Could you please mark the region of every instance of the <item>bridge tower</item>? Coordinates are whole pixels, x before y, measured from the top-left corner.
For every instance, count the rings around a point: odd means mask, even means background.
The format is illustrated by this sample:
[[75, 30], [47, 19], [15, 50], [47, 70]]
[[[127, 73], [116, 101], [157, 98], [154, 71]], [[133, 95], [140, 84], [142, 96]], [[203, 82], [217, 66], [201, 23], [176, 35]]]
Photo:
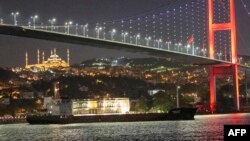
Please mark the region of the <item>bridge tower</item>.
[[230, 31], [231, 35], [231, 63], [233, 64], [227, 64], [215, 65], [210, 67], [210, 108], [212, 113], [215, 112], [216, 108], [216, 77], [228, 75], [232, 75], [233, 77], [233, 84], [235, 96], [235, 100], [236, 110], [238, 111], [240, 110], [239, 91], [238, 75], [237, 54], [236, 32], [235, 11], [235, 5], [234, 0], [229, 0], [229, 4], [230, 6], [229, 10], [230, 14], [230, 21], [227, 23], [214, 23], [214, 1], [216, 0], [208, 0], [208, 31], [208, 39], [209, 53], [209, 57], [213, 60], [215, 55], [214, 52], [214, 45], [215, 41], [214, 37], [216, 31], [226, 31], [224, 30]]

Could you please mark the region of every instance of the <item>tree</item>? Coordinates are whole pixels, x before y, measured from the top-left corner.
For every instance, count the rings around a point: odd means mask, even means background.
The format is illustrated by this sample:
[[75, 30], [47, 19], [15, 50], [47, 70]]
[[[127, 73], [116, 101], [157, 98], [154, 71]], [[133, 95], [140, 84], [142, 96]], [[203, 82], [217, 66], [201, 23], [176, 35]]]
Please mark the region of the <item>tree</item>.
[[147, 112], [148, 110], [147, 101], [146, 103], [147, 99], [144, 97], [142, 96], [136, 101], [135, 108], [134, 107], [135, 111], [140, 112]]
[[157, 93], [153, 96], [153, 102], [152, 111], [157, 112], [167, 112], [171, 109], [175, 107], [175, 103], [172, 97], [170, 97], [172, 96], [164, 92], [161, 91]]

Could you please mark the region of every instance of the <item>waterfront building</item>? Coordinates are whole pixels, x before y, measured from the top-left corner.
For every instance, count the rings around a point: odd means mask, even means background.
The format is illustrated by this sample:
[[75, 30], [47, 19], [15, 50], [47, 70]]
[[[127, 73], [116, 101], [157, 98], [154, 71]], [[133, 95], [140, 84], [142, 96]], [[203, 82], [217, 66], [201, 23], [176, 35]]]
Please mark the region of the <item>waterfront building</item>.
[[115, 114], [128, 113], [130, 110], [130, 103], [129, 98], [104, 98], [102, 99], [84, 99], [72, 100], [72, 111], [73, 115], [92, 114]]
[[130, 103], [129, 98], [113, 98], [93, 99], [72, 99], [72, 100], [65, 98], [60, 99], [49, 97], [44, 97], [44, 101], [43, 108], [47, 109], [47, 113], [53, 115], [73, 115], [77, 116], [79, 115], [98, 114], [121, 114], [128, 113], [130, 109]]

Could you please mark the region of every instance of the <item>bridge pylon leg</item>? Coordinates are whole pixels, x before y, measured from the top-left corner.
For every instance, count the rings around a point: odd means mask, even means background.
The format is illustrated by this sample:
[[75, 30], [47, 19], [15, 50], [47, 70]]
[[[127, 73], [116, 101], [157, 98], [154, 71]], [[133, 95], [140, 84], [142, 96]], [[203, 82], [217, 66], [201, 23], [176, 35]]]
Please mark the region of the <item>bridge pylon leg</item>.
[[215, 104], [216, 100], [216, 80], [215, 75], [213, 71], [213, 67], [211, 65], [210, 70], [210, 109], [211, 113], [214, 113], [216, 109], [216, 102]]
[[235, 100], [235, 105], [237, 109], [235, 110], [240, 111], [240, 103], [239, 88], [238, 73], [238, 66], [239, 65], [235, 64], [233, 66], [233, 84], [234, 88]]
[[230, 65], [226, 64], [224, 65], [219, 65], [211, 66], [210, 69], [210, 107], [211, 113], [214, 113], [216, 110], [216, 77], [219, 76], [226, 76], [230, 75], [233, 76], [233, 86], [235, 97], [235, 105], [236, 109], [234, 110], [238, 111], [240, 110], [240, 106], [239, 91], [238, 73], [238, 66], [239, 65], [235, 64]]

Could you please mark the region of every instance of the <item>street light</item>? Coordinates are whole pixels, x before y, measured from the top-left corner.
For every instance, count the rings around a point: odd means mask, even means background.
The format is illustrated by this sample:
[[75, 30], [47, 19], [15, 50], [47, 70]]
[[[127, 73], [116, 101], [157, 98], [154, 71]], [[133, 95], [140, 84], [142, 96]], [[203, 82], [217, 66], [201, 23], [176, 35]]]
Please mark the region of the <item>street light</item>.
[[74, 23], [71, 21], [67, 22], [65, 22], [65, 28], [67, 28], [67, 34], [69, 34], [70, 25], [72, 25]]
[[87, 30], [88, 24], [84, 24], [86, 25], [82, 25], [83, 31], [83, 36], [86, 36], [86, 32]]
[[128, 34], [128, 32], [124, 32], [126, 33], [122, 33], [124, 44], [126, 41], [126, 37]]
[[207, 49], [206, 48], [202, 48], [204, 49], [201, 49], [201, 51], [204, 57], [206, 56]]
[[116, 30], [114, 29], [112, 29], [111, 34], [111, 40], [114, 40], [114, 35], [116, 32]]
[[222, 52], [218, 52], [220, 53], [217, 53], [219, 61], [220, 59], [221, 61]]
[[179, 107], [179, 90], [181, 87], [180, 86], [176, 86], [176, 98], [177, 102], [176, 100], [177, 106], [178, 109]]
[[138, 45], [138, 39], [140, 39], [140, 35], [139, 32], [136, 36], [136, 45]]
[[160, 39], [156, 40], [156, 41], [158, 45], [158, 48], [160, 48], [160, 44], [162, 41], [162, 39]]
[[199, 52], [199, 47], [196, 47], [195, 50], [195, 55], [197, 55], [197, 57], [200, 53], [199, 54], [200, 50]]
[[103, 39], [107, 38], [106, 37], [106, 34], [104, 30], [103, 35]]
[[35, 28], [35, 22], [37, 18], [38, 20], [38, 15], [33, 15], [35, 16], [31, 16], [31, 18], [33, 21], [33, 27], [35, 30], [36, 26]]
[[76, 24], [75, 27], [76, 25], [75, 30], [75, 34], [78, 35], [78, 24], [76, 22]]
[[186, 52], [188, 55], [189, 49], [191, 47], [189, 43], [186, 47], [186, 51], [188, 52]]
[[170, 50], [170, 47], [171, 41], [166, 41], [167, 47], [168, 45], [168, 50]]
[[238, 63], [241, 64], [243, 59], [244, 58], [240, 57], [238, 59]]
[[182, 44], [181, 43], [177, 43], [175, 44], [177, 47], [176, 51], [177, 50], [179, 52], [180, 52], [179, 49]]
[[16, 19], [19, 14], [19, 12], [12, 12], [11, 14], [14, 18], [14, 23], [15, 27], [17, 24], [17, 20]]
[[101, 29], [102, 31], [102, 27], [96, 27], [97, 37], [99, 40], [99, 36]]
[[49, 21], [51, 25], [51, 31], [52, 31], [54, 27], [53, 28], [53, 24], [57, 21], [56, 20], [55, 18], [51, 18], [53, 19], [49, 19]]
[[151, 37], [147, 37], [145, 38], [146, 42], [146, 46], [149, 46], [149, 42], [151, 39]]
[[28, 25], [29, 29], [31, 26], [31, 22], [29, 20]]

